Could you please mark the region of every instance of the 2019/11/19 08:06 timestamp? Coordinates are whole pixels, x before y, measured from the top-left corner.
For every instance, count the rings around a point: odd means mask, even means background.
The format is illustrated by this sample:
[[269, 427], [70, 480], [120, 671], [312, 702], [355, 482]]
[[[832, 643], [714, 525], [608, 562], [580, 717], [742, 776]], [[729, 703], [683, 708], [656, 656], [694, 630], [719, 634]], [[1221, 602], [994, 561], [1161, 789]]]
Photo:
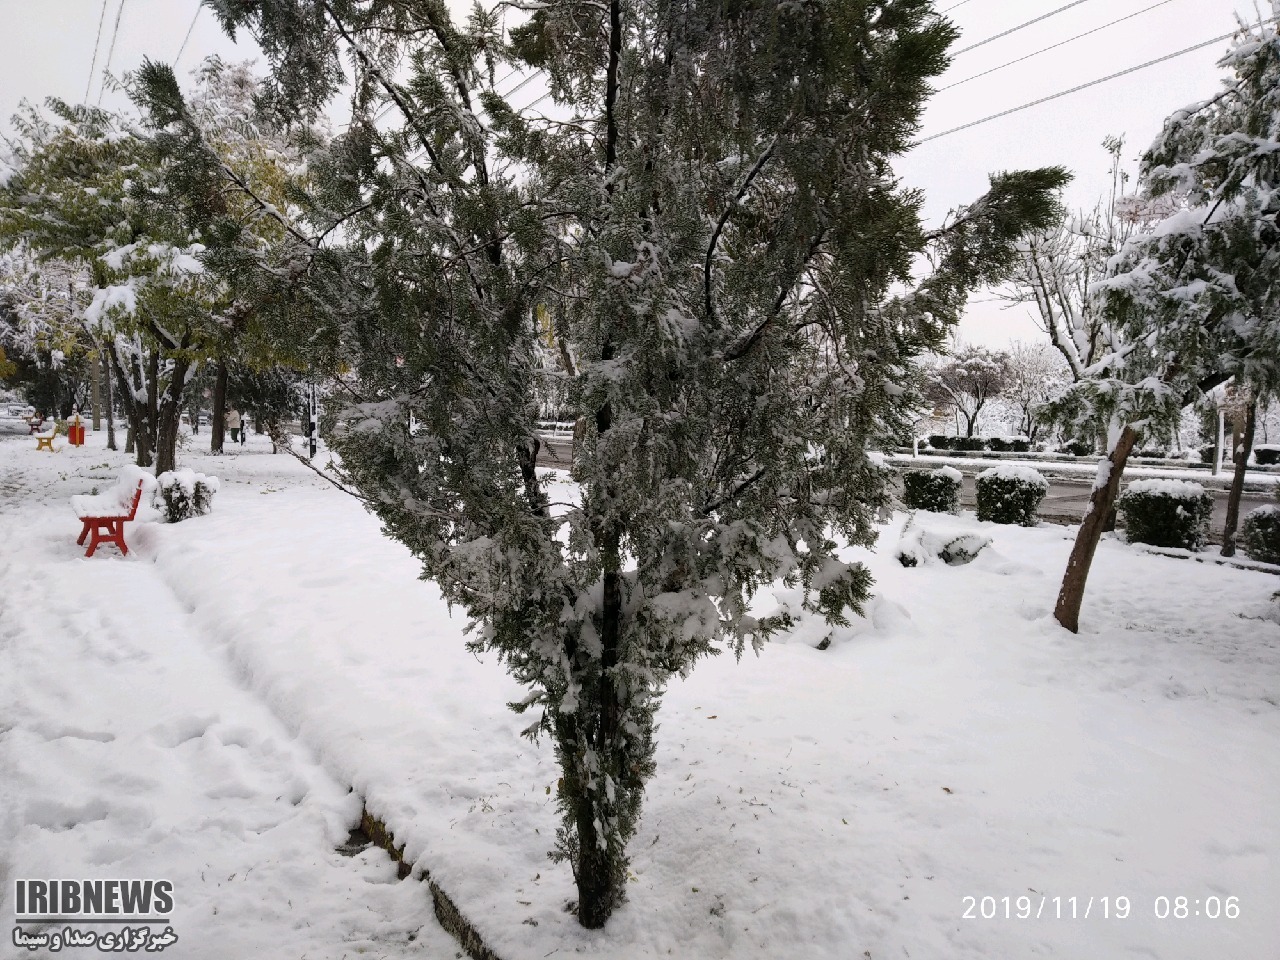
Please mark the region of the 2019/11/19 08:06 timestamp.
[[[1108, 919], [1127, 919], [1133, 914], [1134, 906], [1132, 899], [1126, 896], [1051, 896], [1037, 894], [1033, 896], [962, 896], [962, 919], [1057, 919], [1061, 920]], [[1237, 919], [1240, 915], [1239, 896], [1219, 897], [1158, 896], [1153, 903], [1153, 914], [1156, 919], [1183, 919], [1200, 917], [1210, 919]]]

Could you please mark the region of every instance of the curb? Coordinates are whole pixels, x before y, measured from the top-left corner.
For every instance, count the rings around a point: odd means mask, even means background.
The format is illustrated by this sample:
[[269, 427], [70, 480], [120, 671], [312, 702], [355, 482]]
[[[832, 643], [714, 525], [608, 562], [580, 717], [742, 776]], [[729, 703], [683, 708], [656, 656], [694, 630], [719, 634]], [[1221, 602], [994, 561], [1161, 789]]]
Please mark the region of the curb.
[[[487, 946], [472, 922], [462, 913], [454, 902], [424, 868], [419, 879], [427, 883], [433, 900], [435, 916], [445, 931], [454, 937], [465, 952], [474, 960], [503, 960]], [[394, 836], [383, 821], [370, 814], [366, 805], [361, 812], [360, 827], [373, 842], [388, 853], [398, 866], [398, 875], [401, 880], [409, 877], [413, 871], [413, 865], [404, 860], [404, 844], [396, 846]]]

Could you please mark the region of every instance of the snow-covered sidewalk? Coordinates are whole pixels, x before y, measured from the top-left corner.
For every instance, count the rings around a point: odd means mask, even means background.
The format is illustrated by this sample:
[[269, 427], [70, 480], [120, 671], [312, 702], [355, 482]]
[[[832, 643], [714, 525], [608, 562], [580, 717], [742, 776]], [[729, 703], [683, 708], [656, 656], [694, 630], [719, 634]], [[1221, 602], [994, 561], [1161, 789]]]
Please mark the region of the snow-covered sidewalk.
[[[15, 742], [33, 769], [14, 779], [18, 875], [184, 873], [176, 891], [200, 887], [194, 838], [218, 835], [229, 802], [251, 810], [215, 851], [227, 866], [199, 903], [217, 903], [237, 880], [259, 898], [234, 901], [177, 931], [211, 942], [245, 922], [281, 922], [265, 902], [299, 883], [321, 904], [306, 940], [385, 936], [373, 953], [400, 956], [408, 930], [424, 929], [428, 898], [420, 883], [391, 884], [385, 858], [352, 865], [329, 852], [359, 809], [350, 784], [450, 895], [504, 960], [574, 955], [624, 960], [677, 957], [779, 958], [1263, 958], [1280, 942], [1280, 825], [1273, 812], [1280, 785], [1280, 637], [1269, 576], [1151, 556], [1112, 540], [1101, 544], [1078, 638], [1060, 630], [1049, 615], [1070, 542], [1064, 527], [1012, 528], [919, 514], [919, 524], [991, 535], [995, 543], [968, 566], [902, 568], [893, 557], [900, 516], [867, 559], [878, 583], [867, 617], [827, 638], [826, 626], [809, 621], [758, 657], [713, 659], [668, 691], [660, 718], [658, 765], [633, 850], [630, 900], [601, 932], [583, 932], [563, 907], [574, 895], [568, 868], [547, 862], [556, 820], [551, 794], [557, 774], [547, 743], [536, 749], [518, 736], [528, 721], [504, 709], [520, 692], [498, 665], [467, 655], [458, 623], [403, 548], [381, 536], [375, 519], [284, 456], [190, 457], [191, 466], [224, 479], [211, 516], [131, 533], [138, 558], [80, 561], [66, 494], [88, 491], [84, 476], [56, 477], [70, 463], [0, 443], [0, 477], [15, 477], [26, 492], [2, 492], [8, 538], [0, 544], [6, 642], [17, 662]], [[68, 779], [59, 790], [79, 804], [62, 834], [38, 821], [54, 794], [45, 767]], [[47, 620], [17, 599], [34, 576], [55, 600]], [[115, 741], [47, 739], [57, 715], [86, 733], [114, 733]], [[158, 682], [156, 705], [101, 689], [109, 677], [123, 686]], [[182, 780], [182, 789], [147, 785], [148, 760]], [[306, 869], [288, 872], [289, 855], [242, 874], [264, 852], [293, 851]], [[1175, 918], [1177, 896], [1200, 902], [1201, 915]], [[1203, 915], [1235, 896], [1238, 918]], [[122, 860], [95, 867], [104, 845], [118, 844]], [[228, 783], [250, 798], [208, 798]], [[223, 950], [208, 956], [294, 955]], [[311, 790], [297, 808], [288, 803], [303, 783]], [[1021, 896], [1039, 918], [1018, 919]], [[135, 719], [105, 726], [113, 710]], [[197, 748], [220, 759], [190, 763]], [[999, 917], [982, 920], [986, 896]]]
[[[12, 920], [12, 881], [21, 878], [150, 878], [171, 880], [174, 890], [173, 931], [179, 938], [164, 954], [182, 958], [454, 957], [455, 943], [440, 930], [418, 885], [397, 882], [395, 865], [376, 847], [348, 858], [335, 850], [360, 812], [360, 800], [318, 763], [313, 751], [246, 689], [230, 663], [192, 628], [191, 618], [160, 578], [155, 563], [120, 558], [111, 546], [89, 561], [74, 541], [79, 528], [67, 496], [110, 485], [119, 458], [93, 448], [27, 456], [27, 439], [0, 438], [0, 730], [0, 829], [6, 921]], [[6, 928], [3, 956], [34, 956], [15, 946]], [[136, 542], [141, 524], [129, 524], [126, 532]]]

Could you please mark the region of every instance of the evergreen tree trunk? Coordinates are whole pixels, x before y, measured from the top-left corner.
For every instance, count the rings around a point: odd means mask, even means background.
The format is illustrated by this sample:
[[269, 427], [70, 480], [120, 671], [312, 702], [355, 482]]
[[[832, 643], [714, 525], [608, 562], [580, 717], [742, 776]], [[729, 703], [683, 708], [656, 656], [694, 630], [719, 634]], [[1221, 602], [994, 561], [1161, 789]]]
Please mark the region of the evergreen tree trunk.
[[172, 364], [168, 384], [162, 395], [158, 397], [155, 409], [155, 450], [157, 475], [176, 469], [176, 451], [182, 408], [183, 394], [187, 384], [191, 364], [180, 356]]
[[[108, 354], [116, 377], [121, 385], [121, 399], [128, 424], [125, 452], [134, 454], [136, 464], [141, 467], [148, 467], [152, 465], [154, 419], [150, 416], [151, 408], [150, 403], [154, 397], [154, 388], [148, 389], [145, 398], [140, 401], [135, 390], [136, 386], [116, 352], [113, 348]], [[153, 357], [152, 368], [158, 366]]]
[[155, 470], [157, 475], [176, 469], [176, 450], [179, 422], [179, 416], [176, 410], [162, 412], [157, 430], [157, 440], [155, 454]]
[[1097, 546], [1116, 500], [1122, 473], [1138, 436], [1132, 426], [1126, 424], [1114, 448], [1108, 455], [1110, 466], [1105, 484], [1094, 487], [1088, 508], [1080, 526], [1066, 569], [1054, 613], [1059, 623], [1073, 633], [1079, 633], [1079, 615], [1087, 579]]
[[105, 357], [100, 357], [105, 367], [103, 379], [107, 425], [107, 449], [117, 451], [117, 444], [115, 431], [114, 405], [112, 388], [113, 376]]
[[1241, 443], [1236, 449], [1236, 456], [1226, 515], [1221, 553], [1222, 557], [1233, 557], [1236, 551], [1236, 538], [1239, 516], [1240, 499], [1242, 495], [1248, 461], [1253, 447], [1256, 424], [1257, 402], [1248, 403], [1245, 414], [1245, 421]]
[[101, 407], [100, 398], [101, 372], [102, 366], [100, 352], [95, 352], [90, 366], [91, 374], [91, 407], [92, 429], [95, 434], [101, 427]]
[[[622, 902], [625, 871], [618, 868], [623, 857], [617, 847], [618, 838], [601, 832], [601, 810], [606, 805], [599, 782], [601, 777], [588, 769], [578, 772], [580, 794], [577, 801], [578, 857], [574, 871], [579, 895], [578, 922], [589, 930], [603, 927], [616, 906]], [[622, 612], [621, 575], [617, 568], [604, 572], [601, 620], [601, 657], [595, 737], [589, 738], [602, 774], [615, 777], [620, 714], [619, 692], [614, 681], [614, 669], [617, 665]], [[610, 536], [613, 558], [617, 559], [617, 538]]]
[[219, 360], [217, 367], [212, 401], [213, 405], [211, 424], [211, 454], [223, 454], [225, 438], [224, 418], [225, 414], [227, 385], [228, 381], [228, 368], [225, 360]]

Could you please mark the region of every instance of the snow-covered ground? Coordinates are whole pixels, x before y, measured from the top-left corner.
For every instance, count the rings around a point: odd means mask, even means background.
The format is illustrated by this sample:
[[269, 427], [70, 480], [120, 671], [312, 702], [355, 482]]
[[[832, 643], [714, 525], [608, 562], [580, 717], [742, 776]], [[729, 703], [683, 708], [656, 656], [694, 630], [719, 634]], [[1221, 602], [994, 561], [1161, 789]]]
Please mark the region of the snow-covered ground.
[[[1014, 528], [919, 514], [914, 522], [936, 532], [980, 532], [995, 541], [971, 565], [902, 567], [893, 556], [905, 518], [896, 516], [867, 560], [878, 583], [867, 617], [833, 635], [812, 620], [756, 658], [717, 657], [669, 689], [660, 718], [658, 766], [633, 849], [630, 900], [601, 932], [583, 932], [564, 908], [574, 894], [569, 870], [546, 859], [556, 824], [551, 753], [518, 737], [526, 722], [503, 707], [520, 693], [499, 667], [464, 652], [461, 628], [402, 547], [386, 539], [360, 505], [253, 438], [247, 451], [216, 459], [191, 451], [184, 462], [223, 481], [211, 515], [174, 525], [130, 524], [128, 560], [108, 547], [84, 561], [68, 496], [108, 485], [123, 457], [91, 446], [37, 454], [27, 436], [0, 435], [0, 649], [3, 653], [5, 857], [11, 877], [163, 876], [174, 881], [178, 957], [454, 956], [457, 948], [435, 927], [423, 885], [401, 881], [377, 850], [350, 859], [335, 852], [365, 802], [450, 895], [501, 957], [694, 958], [1269, 958], [1279, 954], [1280, 643], [1272, 575], [1156, 557], [1111, 539], [1100, 546], [1078, 637], [1062, 632], [1049, 616], [1072, 535], [1065, 527]], [[1235, 896], [1239, 917], [1208, 919]]]

